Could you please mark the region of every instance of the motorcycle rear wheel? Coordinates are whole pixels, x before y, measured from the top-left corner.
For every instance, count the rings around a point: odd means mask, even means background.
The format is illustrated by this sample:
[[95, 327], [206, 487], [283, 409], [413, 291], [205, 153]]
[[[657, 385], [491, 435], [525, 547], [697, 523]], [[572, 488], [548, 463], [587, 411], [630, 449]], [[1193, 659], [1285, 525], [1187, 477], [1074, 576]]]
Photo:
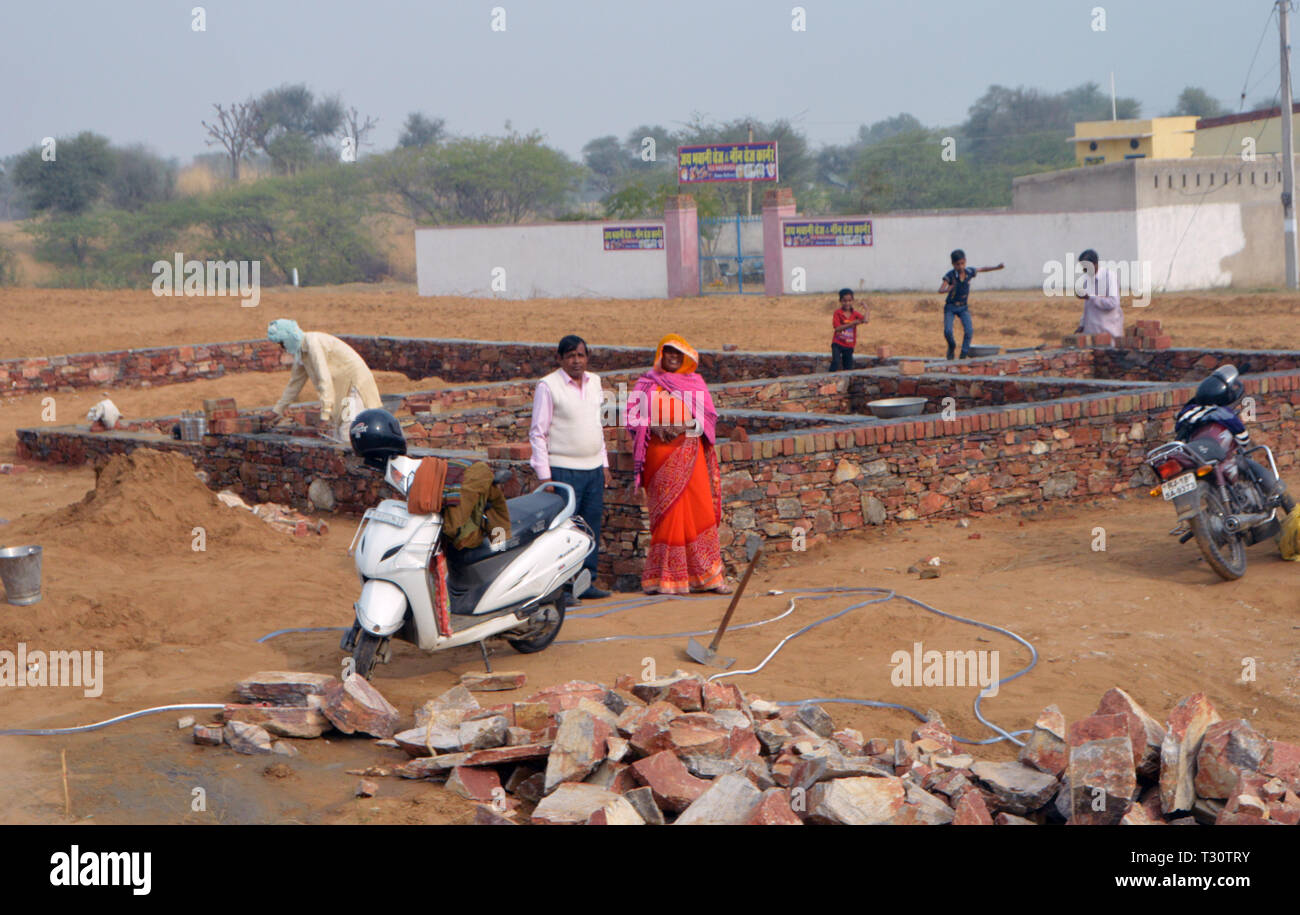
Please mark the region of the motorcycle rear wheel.
[[1228, 513], [1218, 495], [1211, 490], [1207, 490], [1204, 495], [1205, 507], [1192, 519], [1191, 524], [1198, 546], [1208, 565], [1222, 578], [1229, 581], [1240, 579], [1246, 572], [1247, 560], [1245, 543], [1239, 535], [1228, 532], [1223, 525], [1223, 520]]
[[548, 605], [538, 610], [530, 619], [528, 627], [514, 637], [506, 633], [506, 640], [515, 651], [526, 654], [540, 652], [551, 644], [557, 636], [563, 624], [565, 615], [565, 599], [562, 593], [552, 605]]

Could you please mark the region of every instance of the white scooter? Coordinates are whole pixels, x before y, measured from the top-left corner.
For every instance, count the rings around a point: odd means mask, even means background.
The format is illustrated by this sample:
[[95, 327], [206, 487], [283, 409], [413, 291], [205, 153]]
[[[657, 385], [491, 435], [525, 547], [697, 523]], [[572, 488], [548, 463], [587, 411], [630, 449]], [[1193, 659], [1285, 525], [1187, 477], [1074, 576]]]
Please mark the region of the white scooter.
[[[473, 643], [500, 634], [520, 653], [540, 652], [555, 639], [561, 627], [569, 594], [582, 595], [590, 585], [590, 574], [582, 564], [596, 546], [590, 530], [580, 518], [574, 517], [575, 493], [568, 484], [546, 482], [529, 494], [508, 501], [511, 527], [473, 549], [459, 551], [441, 544], [441, 514], [410, 515], [405, 499], [386, 499], [366, 512], [349, 548], [362, 584], [361, 596], [354, 605], [356, 621], [340, 643], [343, 650], [352, 652], [353, 670], [369, 680], [377, 661], [388, 662], [391, 656], [390, 640], [396, 638], [431, 652]], [[420, 460], [394, 453], [386, 458], [385, 481], [405, 498]], [[446, 555], [449, 612], [438, 618], [432, 562], [440, 551]]]

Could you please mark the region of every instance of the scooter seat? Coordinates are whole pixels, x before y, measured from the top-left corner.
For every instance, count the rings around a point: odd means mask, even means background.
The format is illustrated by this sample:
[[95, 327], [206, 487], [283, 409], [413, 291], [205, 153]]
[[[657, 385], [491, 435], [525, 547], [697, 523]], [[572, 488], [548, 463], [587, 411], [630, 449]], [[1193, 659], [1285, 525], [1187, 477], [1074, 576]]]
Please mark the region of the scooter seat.
[[511, 522], [511, 528], [508, 540], [504, 545], [495, 547], [488, 537], [478, 546], [464, 551], [447, 549], [448, 562], [456, 566], [465, 567], [506, 551], [513, 550], [529, 542], [545, 531], [565, 507], [568, 501], [550, 489], [506, 500]]

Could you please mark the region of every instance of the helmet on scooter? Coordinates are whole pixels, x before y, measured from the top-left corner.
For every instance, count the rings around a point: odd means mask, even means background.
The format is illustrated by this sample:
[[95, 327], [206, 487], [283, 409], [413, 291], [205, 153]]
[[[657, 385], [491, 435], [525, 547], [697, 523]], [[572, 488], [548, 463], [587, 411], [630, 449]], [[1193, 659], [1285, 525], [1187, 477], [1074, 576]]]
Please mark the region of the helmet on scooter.
[[1194, 400], [1201, 405], [1231, 406], [1241, 399], [1245, 390], [1235, 366], [1228, 364], [1219, 367], [1198, 386]]
[[382, 470], [388, 459], [394, 456], [406, 454], [406, 442], [399, 422], [393, 414], [381, 408], [370, 408], [358, 414], [349, 426], [349, 437], [352, 449], [369, 466]]

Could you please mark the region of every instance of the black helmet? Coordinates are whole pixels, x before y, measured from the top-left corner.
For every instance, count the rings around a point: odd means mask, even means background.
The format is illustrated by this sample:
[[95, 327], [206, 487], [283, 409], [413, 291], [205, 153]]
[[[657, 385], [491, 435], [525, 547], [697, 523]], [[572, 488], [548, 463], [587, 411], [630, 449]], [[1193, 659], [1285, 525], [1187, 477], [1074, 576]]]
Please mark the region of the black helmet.
[[1195, 402], [1202, 405], [1231, 406], [1241, 399], [1244, 389], [1235, 366], [1228, 364], [1219, 367], [1209, 376], [1202, 381], [1196, 391]]
[[388, 459], [394, 456], [406, 454], [406, 442], [399, 422], [393, 414], [381, 408], [371, 408], [358, 414], [349, 426], [349, 437], [353, 451], [364, 460], [367, 465], [382, 470]]

